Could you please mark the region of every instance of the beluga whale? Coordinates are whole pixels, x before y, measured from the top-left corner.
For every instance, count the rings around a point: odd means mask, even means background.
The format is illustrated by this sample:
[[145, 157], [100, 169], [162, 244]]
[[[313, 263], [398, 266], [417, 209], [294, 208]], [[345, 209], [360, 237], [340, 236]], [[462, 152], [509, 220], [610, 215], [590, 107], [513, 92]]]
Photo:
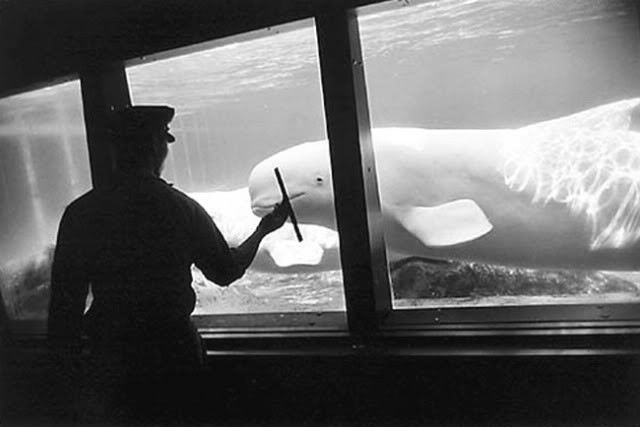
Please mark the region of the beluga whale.
[[[566, 116], [514, 129], [433, 129], [398, 127], [371, 129], [385, 239], [390, 260], [414, 256], [482, 262], [532, 268], [560, 268], [614, 270], [640, 270], [640, 133], [636, 132], [639, 97], [613, 102]], [[259, 216], [266, 215], [281, 198], [273, 171], [277, 166], [284, 177], [298, 222], [336, 229], [328, 141], [321, 140], [298, 144], [262, 160], [250, 171], [249, 184], [252, 211]]]

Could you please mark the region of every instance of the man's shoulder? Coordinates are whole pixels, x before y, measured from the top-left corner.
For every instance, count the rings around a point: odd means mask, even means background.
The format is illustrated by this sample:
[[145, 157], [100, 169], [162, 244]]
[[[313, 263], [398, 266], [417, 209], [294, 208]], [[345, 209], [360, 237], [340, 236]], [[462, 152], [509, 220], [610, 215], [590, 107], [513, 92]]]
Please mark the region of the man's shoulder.
[[161, 192], [163, 197], [171, 200], [171, 205], [184, 212], [189, 212], [190, 215], [194, 215], [197, 217], [204, 216], [208, 217], [208, 215], [202, 206], [195, 200], [186, 193], [170, 184], [163, 183]]
[[163, 181], [162, 188], [164, 193], [165, 192], [167, 196], [172, 198], [179, 202], [192, 206], [198, 204], [182, 190], [178, 189], [171, 184], [167, 183]]
[[[102, 190], [90, 190], [73, 200], [66, 208], [67, 213], [79, 215], [84, 214], [89, 214], [96, 211], [108, 210], [114, 207], [114, 205], [122, 203], [124, 195], [127, 191], [122, 192], [122, 188], [115, 187]], [[200, 205], [186, 193], [174, 187], [163, 180], [158, 179], [153, 181], [148, 182], [144, 191], [163, 205], [168, 208], [191, 212], [204, 211]]]
[[93, 189], [88, 190], [88, 191], [74, 199], [72, 202], [70, 202], [66, 209], [68, 211], [84, 210], [85, 209], [93, 204], [96, 198], [96, 191]]
[[79, 196], [67, 205], [63, 213], [62, 222], [67, 223], [75, 223], [73, 224], [85, 223], [88, 218], [94, 216], [94, 213], [99, 210], [96, 209], [97, 203], [95, 202], [96, 196], [96, 191], [92, 189]]

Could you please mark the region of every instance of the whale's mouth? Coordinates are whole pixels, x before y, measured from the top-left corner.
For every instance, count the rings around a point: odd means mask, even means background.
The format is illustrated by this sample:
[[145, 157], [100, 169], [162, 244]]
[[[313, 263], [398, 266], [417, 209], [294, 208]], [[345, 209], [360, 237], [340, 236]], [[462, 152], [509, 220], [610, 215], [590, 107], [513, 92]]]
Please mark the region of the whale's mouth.
[[[263, 200], [265, 201], [258, 200], [252, 203], [251, 207], [254, 214], [260, 217], [267, 215], [269, 213], [275, 208], [276, 204], [280, 203], [281, 199], [274, 201], [271, 199], [269, 200]], [[304, 191], [299, 193], [289, 195], [289, 201], [292, 201], [301, 197], [305, 195]]]

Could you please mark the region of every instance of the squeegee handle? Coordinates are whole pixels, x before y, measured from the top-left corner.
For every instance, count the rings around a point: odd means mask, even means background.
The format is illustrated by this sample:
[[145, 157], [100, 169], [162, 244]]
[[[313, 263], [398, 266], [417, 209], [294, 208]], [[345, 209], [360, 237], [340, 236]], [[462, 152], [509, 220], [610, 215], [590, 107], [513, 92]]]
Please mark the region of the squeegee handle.
[[303, 238], [299, 228], [297, 220], [289, 199], [284, 182], [280, 173], [279, 169], [276, 167], [274, 170], [277, 181], [282, 195], [283, 201], [287, 206], [289, 213], [289, 218], [290, 218], [298, 241], [302, 242]]

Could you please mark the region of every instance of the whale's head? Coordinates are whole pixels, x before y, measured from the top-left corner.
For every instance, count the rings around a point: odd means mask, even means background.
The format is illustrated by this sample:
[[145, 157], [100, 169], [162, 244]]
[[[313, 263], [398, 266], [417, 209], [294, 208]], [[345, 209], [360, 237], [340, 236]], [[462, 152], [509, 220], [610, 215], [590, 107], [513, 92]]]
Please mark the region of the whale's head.
[[335, 228], [335, 218], [328, 146], [325, 140], [300, 144], [284, 150], [260, 162], [252, 169], [249, 179], [249, 189], [252, 211], [259, 216], [263, 216], [272, 210], [275, 204], [280, 202], [282, 197], [274, 171], [277, 167], [282, 177], [294, 211], [299, 222], [304, 223], [321, 225], [326, 227]]

